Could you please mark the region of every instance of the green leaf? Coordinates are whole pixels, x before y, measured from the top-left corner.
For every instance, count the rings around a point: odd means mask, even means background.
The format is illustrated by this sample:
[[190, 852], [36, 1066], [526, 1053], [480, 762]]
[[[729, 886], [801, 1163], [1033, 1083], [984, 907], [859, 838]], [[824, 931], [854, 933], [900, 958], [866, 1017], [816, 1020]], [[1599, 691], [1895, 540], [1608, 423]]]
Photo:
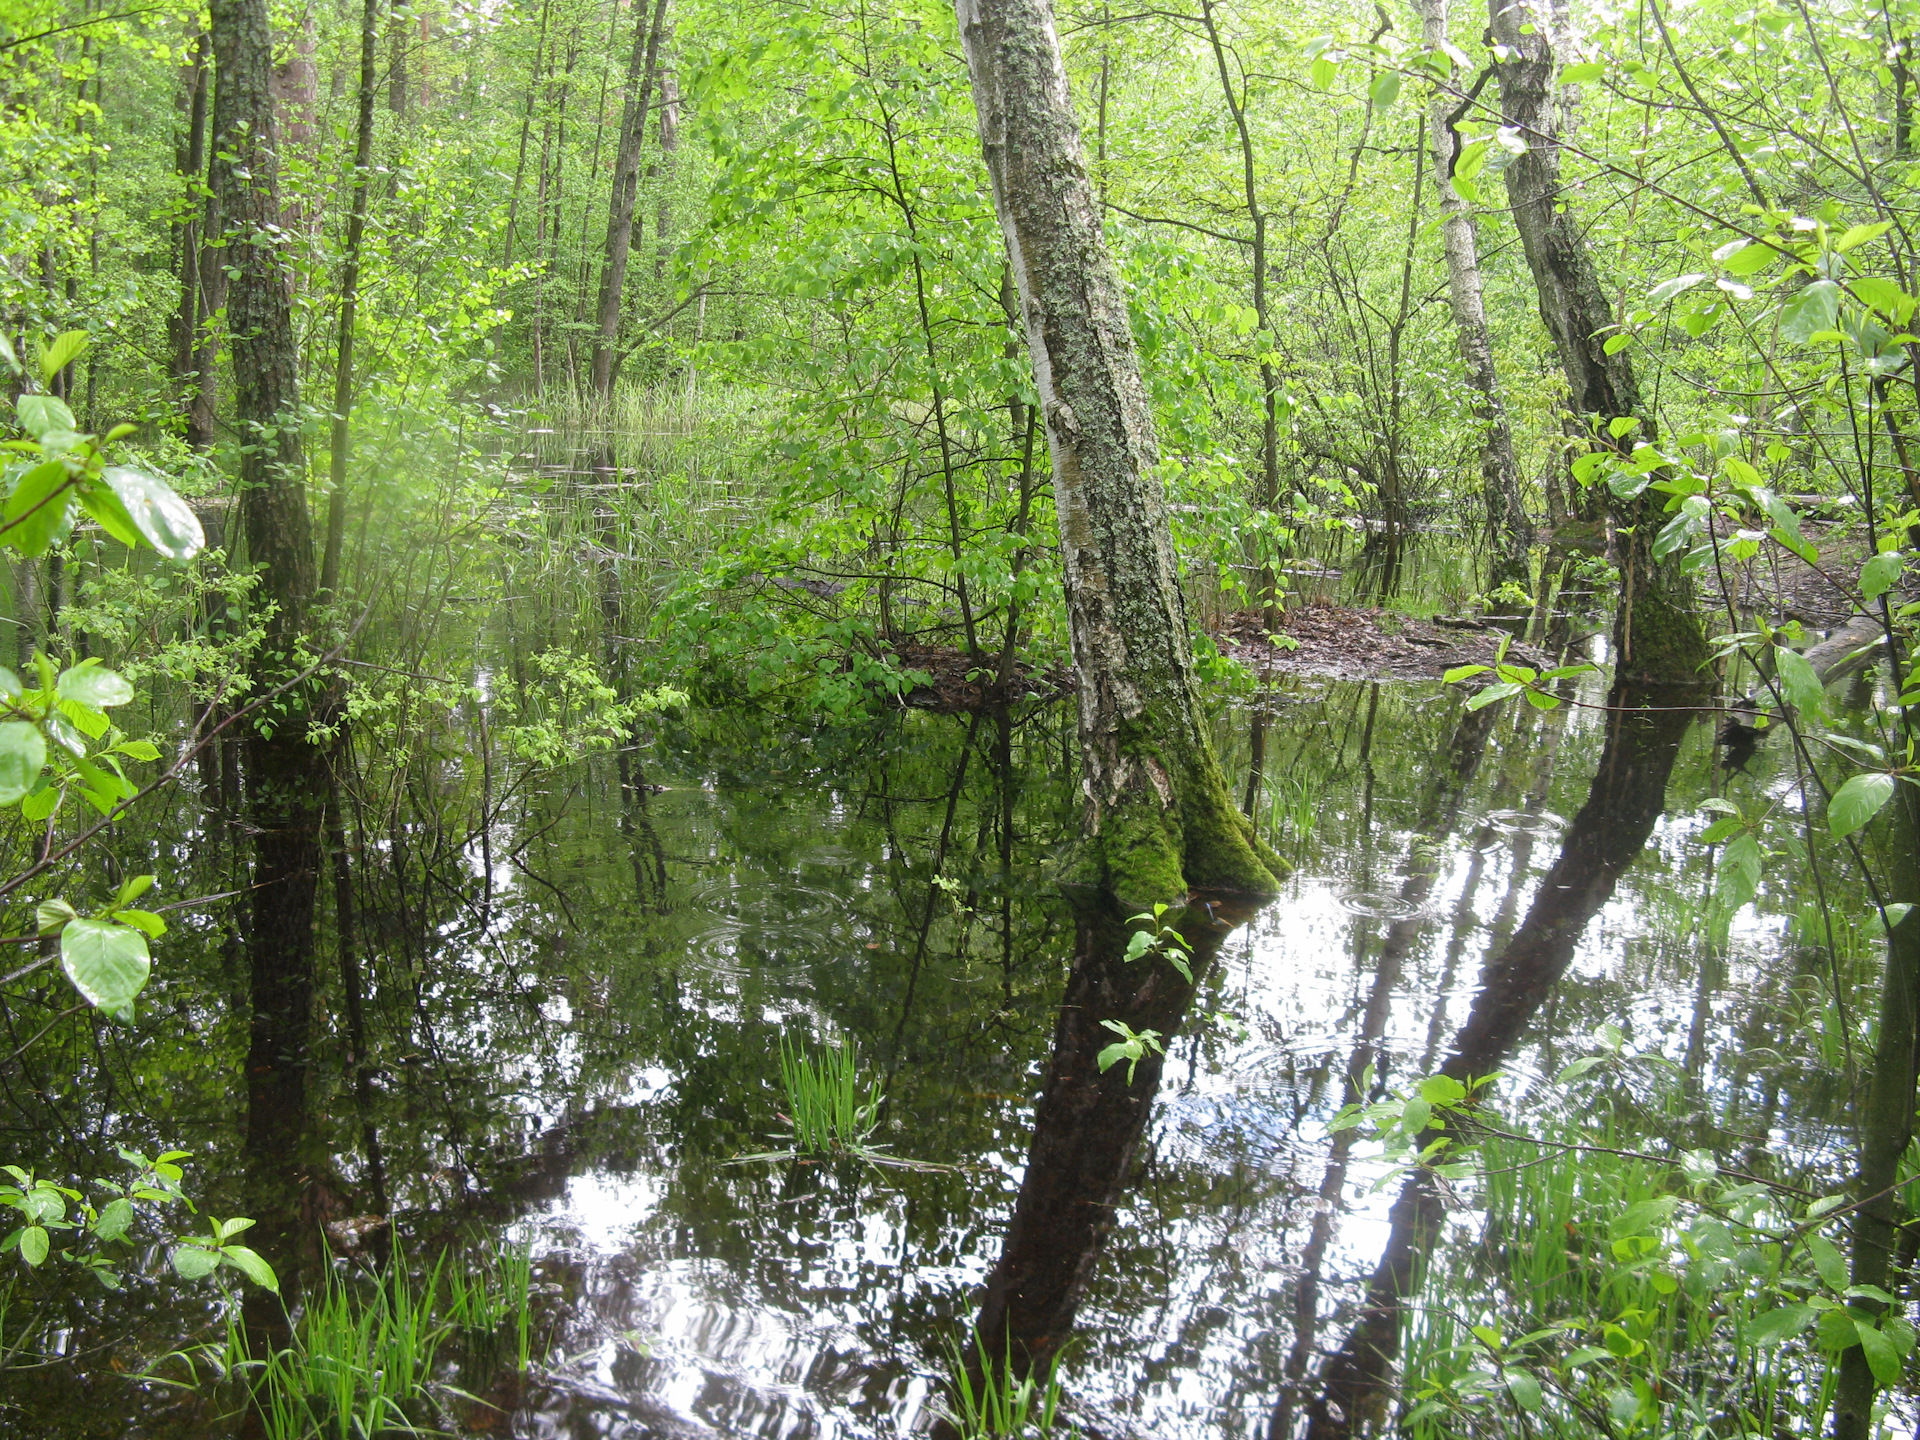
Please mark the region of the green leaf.
[[157, 761], [160, 757], [160, 752], [157, 746], [146, 740], [135, 739], [120, 742], [114, 749], [132, 760], [143, 762]]
[[47, 1259], [50, 1247], [50, 1236], [46, 1229], [38, 1225], [30, 1225], [21, 1232], [19, 1243], [20, 1254], [29, 1266], [38, 1266]]
[[1875, 600], [1893, 588], [1899, 581], [1904, 567], [1905, 556], [1896, 550], [1876, 554], [1863, 565], [1860, 577], [1861, 590], [1868, 601]]
[[1816, 1334], [1822, 1349], [1834, 1353], [1843, 1352], [1859, 1342], [1859, 1332], [1853, 1315], [1843, 1307], [1820, 1312]]
[[1680, 294], [1696, 286], [1711, 277], [1704, 273], [1690, 273], [1662, 281], [1649, 292], [1649, 302], [1654, 305], [1661, 305], [1669, 302]]
[[46, 748], [45, 741], [38, 728], [23, 721], [0, 722], [0, 805], [12, 804], [24, 798], [36, 783], [46, 763]]
[[97, 522], [113, 538], [131, 549], [138, 549], [142, 536], [113, 490], [96, 485], [90, 485], [80, 492], [80, 502], [83, 510]]
[[36, 439], [49, 432], [58, 430], [73, 431], [76, 427], [75, 417], [70, 409], [59, 399], [45, 394], [23, 394], [15, 400], [16, 414], [21, 428]]
[[1375, 106], [1381, 108], [1391, 107], [1397, 99], [1401, 88], [1401, 77], [1397, 71], [1385, 71], [1377, 76], [1370, 87], [1370, 98]]
[[1745, 1337], [1748, 1342], [1763, 1348], [1776, 1346], [1802, 1332], [1813, 1320], [1816, 1313], [1812, 1307], [1804, 1304], [1789, 1304], [1755, 1317], [1745, 1328]]
[[1915, 308], [1915, 300], [1891, 281], [1877, 277], [1864, 276], [1851, 279], [1847, 285], [1860, 300], [1903, 326]]
[[1468, 699], [1465, 706], [1469, 710], [1477, 710], [1519, 692], [1523, 687], [1516, 683], [1509, 682], [1487, 686]]
[[1490, 667], [1482, 664], [1456, 667], [1446, 671], [1443, 676], [1443, 683], [1452, 684], [1479, 674], [1486, 673]]
[[1605, 73], [1604, 65], [1593, 63], [1578, 63], [1565, 66], [1560, 74], [1562, 82], [1568, 84], [1585, 83], [1601, 79]]
[[145, 936], [133, 928], [81, 918], [69, 921], [60, 934], [62, 965], [77, 990], [89, 1002], [112, 1016], [124, 1014], [144, 987], [150, 975], [151, 963]]
[[1751, 242], [1722, 260], [1722, 268], [1731, 276], [1745, 277], [1759, 273], [1780, 258], [1780, 252], [1770, 245]]
[[116, 1240], [124, 1237], [133, 1219], [133, 1208], [131, 1202], [123, 1196], [111, 1201], [101, 1209], [91, 1228], [95, 1236], [102, 1241]]
[[63, 333], [42, 348], [39, 357], [39, 366], [43, 383], [51, 385], [56, 376], [69, 364], [80, 356], [87, 347], [89, 337], [87, 332], [75, 330]]
[[204, 530], [191, 508], [164, 481], [128, 467], [109, 466], [101, 476], [124, 507], [133, 525], [155, 550], [170, 560], [183, 561], [191, 558], [205, 546]]
[[1538, 1379], [1531, 1373], [1523, 1370], [1510, 1369], [1505, 1371], [1503, 1376], [1507, 1390], [1517, 1405], [1524, 1411], [1531, 1412], [1538, 1410], [1543, 1402], [1542, 1388]]
[[1833, 248], [1843, 253], [1877, 238], [1891, 228], [1891, 222], [1875, 222], [1852, 226], [1833, 242]]
[[1611, 1237], [1617, 1239], [1651, 1233], [1672, 1216], [1679, 1204], [1678, 1197], [1669, 1195], [1652, 1197], [1635, 1203], [1614, 1220], [1611, 1227]]
[[1834, 329], [1838, 319], [1841, 290], [1836, 282], [1829, 280], [1815, 280], [1789, 299], [1781, 309], [1779, 327], [1782, 338], [1794, 343], [1807, 343], [1816, 334]]
[[1894, 1385], [1901, 1377], [1905, 1352], [1886, 1333], [1862, 1320], [1856, 1320], [1856, 1331], [1870, 1368], [1877, 1382], [1884, 1387]]
[[220, 1255], [199, 1245], [181, 1245], [175, 1247], [170, 1257], [173, 1268], [183, 1279], [194, 1280], [202, 1279], [211, 1274], [219, 1267]]
[[0, 542], [29, 557], [35, 557], [45, 552], [62, 534], [69, 521], [72, 494], [66, 489], [70, 476], [64, 464], [50, 461], [28, 471], [14, 487], [0, 516], [6, 527], [0, 530]]
[[1833, 796], [1828, 805], [1828, 822], [1832, 835], [1843, 838], [1858, 831], [1884, 806], [1893, 793], [1896, 782], [1893, 775], [1882, 772], [1864, 772], [1850, 777]]
[[1825, 1285], [1836, 1293], [1845, 1289], [1848, 1282], [1848, 1272], [1846, 1263], [1835, 1244], [1815, 1230], [1806, 1237], [1806, 1247], [1816, 1271]]
[[1583, 1076], [1604, 1063], [1607, 1057], [1601, 1056], [1589, 1056], [1575, 1061], [1564, 1067], [1555, 1078], [1558, 1082], [1565, 1083]]
[[60, 698], [100, 709], [126, 704], [136, 697], [131, 685], [115, 672], [102, 667], [98, 661], [90, 658], [63, 672], [56, 683]]
[[1333, 61], [1322, 56], [1312, 60], [1310, 67], [1310, 78], [1316, 89], [1324, 90], [1330, 89], [1335, 79], [1336, 69]]
[[1778, 675], [1788, 698], [1795, 707], [1807, 716], [1816, 716], [1824, 709], [1825, 691], [1814, 668], [1803, 654], [1782, 646], [1775, 649], [1774, 654]]
[[277, 1277], [269, 1263], [256, 1252], [245, 1246], [229, 1245], [222, 1247], [220, 1254], [222, 1259], [239, 1270], [258, 1286], [276, 1294], [279, 1289]]

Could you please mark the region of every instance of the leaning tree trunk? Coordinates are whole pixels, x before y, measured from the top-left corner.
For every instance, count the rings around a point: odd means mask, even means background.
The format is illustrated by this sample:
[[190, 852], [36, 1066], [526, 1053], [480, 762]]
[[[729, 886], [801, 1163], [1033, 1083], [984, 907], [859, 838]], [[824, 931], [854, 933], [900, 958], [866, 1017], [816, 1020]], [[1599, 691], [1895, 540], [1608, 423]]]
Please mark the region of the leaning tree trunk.
[[298, 373], [281, 228], [274, 106], [270, 83], [274, 55], [265, 0], [211, 0], [211, 31], [218, 75], [210, 178], [226, 224], [227, 328], [233, 362], [235, 423], [242, 439], [241, 502], [249, 562], [258, 569], [265, 635], [252, 667], [256, 695], [286, 687], [250, 725], [247, 740], [247, 818], [253, 833], [253, 871], [248, 946], [252, 1011], [249, 1056], [247, 1150], [263, 1237], [284, 1261], [301, 1148], [309, 1143], [307, 1053], [313, 990], [313, 930], [325, 770], [323, 753], [308, 742], [307, 685], [295, 683], [316, 578], [298, 415]]
[[[1498, 66], [1503, 123], [1525, 140], [1526, 148], [1503, 172], [1514, 220], [1538, 295], [1540, 315], [1555, 344], [1567, 382], [1570, 407], [1593, 427], [1594, 440], [1626, 450], [1656, 440], [1655, 418], [1643, 401], [1630, 357], [1624, 349], [1608, 356], [1603, 345], [1614, 320], [1578, 218], [1565, 203], [1560, 171], [1562, 137], [1554, 106], [1552, 15], [1531, 0], [1490, 0], [1491, 32], [1508, 57]], [[1623, 674], [1646, 680], [1681, 680], [1691, 675], [1707, 658], [1690, 580], [1680, 571], [1678, 553], [1656, 563], [1651, 542], [1663, 522], [1661, 496], [1649, 488], [1631, 501], [1608, 500], [1621, 542], [1622, 596], [1614, 627], [1615, 659]], [[1624, 437], [1613, 438], [1606, 422], [1629, 417], [1639, 424]]]
[[957, 11], [995, 203], [1008, 248], [1052, 456], [1071, 642], [1077, 677], [1087, 845], [1086, 874], [1126, 902], [1178, 901], [1192, 888], [1271, 894], [1279, 861], [1260, 846], [1234, 805], [1202, 726], [1154, 433], [1118, 275], [1107, 255], [1048, 0], [958, 0]]
[[[1476, 409], [1481, 426], [1481, 470], [1489, 538], [1494, 546], [1488, 588], [1491, 592], [1510, 582], [1525, 588], [1529, 579], [1530, 523], [1522, 500], [1520, 478], [1487, 323], [1475, 225], [1470, 207], [1450, 184], [1460, 140], [1450, 125], [1451, 103], [1445, 92], [1436, 92], [1430, 118], [1438, 195], [1444, 218], [1441, 231], [1448, 278], [1450, 305], [1468, 383], [1477, 396]], [[1434, 54], [1443, 53], [1447, 35], [1447, 0], [1418, 0], [1425, 43]]]
[[655, 0], [650, 25], [643, 0], [636, 0], [634, 45], [628, 67], [622, 123], [609, 204], [609, 220], [596, 317], [596, 336], [592, 359], [592, 380], [595, 392], [604, 400], [611, 399], [624, 285], [631, 248], [640, 159], [668, 0]]

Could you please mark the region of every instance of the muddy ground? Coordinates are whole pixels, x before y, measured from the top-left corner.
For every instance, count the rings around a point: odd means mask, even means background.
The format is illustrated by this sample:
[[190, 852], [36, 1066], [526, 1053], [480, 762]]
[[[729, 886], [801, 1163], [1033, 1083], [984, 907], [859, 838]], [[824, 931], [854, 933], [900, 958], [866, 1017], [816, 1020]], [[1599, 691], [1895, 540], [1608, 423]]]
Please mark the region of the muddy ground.
[[[1437, 624], [1389, 611], [1312, 603], [1293, 607], [1283, 615], [1272, 639], [1259, 612], [1245, 611], [1226, 616], [1214, 635], [1222, 652], [1263, 676], [1302, 675], [1354, 680], [1437, 678], [1456, 666], [1492, 663], [1502, 633], [1494, 629]], [[1514, 644], [1507, 655], [1516, 662], [1544, 669], [1553, 662], [1526, 646]]]

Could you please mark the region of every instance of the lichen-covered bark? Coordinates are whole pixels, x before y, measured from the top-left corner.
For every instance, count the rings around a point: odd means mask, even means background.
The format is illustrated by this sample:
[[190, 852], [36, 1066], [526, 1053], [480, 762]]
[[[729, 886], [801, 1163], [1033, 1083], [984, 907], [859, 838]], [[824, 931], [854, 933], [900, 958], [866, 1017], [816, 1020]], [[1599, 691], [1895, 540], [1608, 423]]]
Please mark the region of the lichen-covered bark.
[[[1439, 201], [1444, 217], [1441, 233], [1448, 277], [1450, 305], [1467, 380], [1477, 397], [1475, 408], [1481, 427], [1481, 472], [1489, 535], [1494, 551], [1489, 590], [1510, 582], [1524, 587], [1529, 579], [1530, 522], [1523, 503], [1510, 426], [1497, 375], [1485, 307], [1476, 231], [1471, 208], [1450, 183], [1460, 139], [1448, 124], [1454, 101], [1441, 90], [1432, 103], [1430, 121]], [[1447, 34], [1447, 0], [1417, 0], [1425, 42], [1432, 53], [1442, 53]]]
[[[1553, 95], [1555, 18], [1547, 5], [1527, 0], [1490, 0], [1490, 29], [1506, 57], [1498, 67], [1502, 120], [1525, 140], [1527, 149], [1507, 166], [1504, 175], [1514, 221], [1537, 292], [1540, 315], [1556, 346], [1574, 411], [1596, 427], [1595, 438], [1627, 448], [1656, 440], [1655, 418], [1642, 399], [1630, 355], [1624, 349], [1608, 356], [1604, 347], [1614, 319], [1577, 216], [1568, 207], [1561, 180], [1562, 123]], [[1683, 681], [1705, 662], [1707, 653], [1689, 578], [1679, 571], [1678, 555], [1656, 563], [1650, 545], [1663, 521], [1663, 496], [1649, 488], [1634, 500], [1608, 500], [1620, 546], [1622, 596], [1615, 623], [1615, 659], [1623, 675], [1650, 683]], [[1627, 416], [1639, 421], [1638, 428], [1615, 443], [1604, 422]]]
[[998, 215], [1005, 235], [1052, 454], [1071, 642], [1076, 666], [1090, 877], [1127, 902], [1177, 901], [1192, 887], [1263, 895], [1275, 889], [1275, 858], [1259, 851], [1232, 800], [1202, 728], [1193, 690], [1188, 634], [1157, 463], [1157, 448], [1119, 278], [1107, 254], [1049, 5], [1045, 0], [958, 0], [957, 11]]

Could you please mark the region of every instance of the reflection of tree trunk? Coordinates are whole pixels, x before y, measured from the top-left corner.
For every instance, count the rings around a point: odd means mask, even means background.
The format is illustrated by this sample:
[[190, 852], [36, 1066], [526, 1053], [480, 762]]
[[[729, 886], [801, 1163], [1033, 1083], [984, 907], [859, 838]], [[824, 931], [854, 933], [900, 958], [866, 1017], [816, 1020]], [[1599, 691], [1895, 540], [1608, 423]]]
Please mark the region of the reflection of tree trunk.
[[[628, 841], [637, 904], [665, 913], [667, 877], [665, 849], [650, 815], [649, 788], [640, 754], [640, 727], [636, 721], [616, 748], [615, 755], [621, 798], [620, 828]], [[600, 472], [605, 475], [608, 499], [604, 505], [595, 500], [596, 528], [601, 553], [601, 601], [604, 654], [608, 677], [620, 703], [633, 699], [627, 655], [629, 646], [623, 578], [619, 569], [622, 548], [612, 496], [619, 493], [613, 449], [609, 441], [601, 452]]]
[[[1441, 874], [1444, 848], [1457, 823], [1464, 795], [1479, 767], [1499, 712], [1495, 705], [1462, 714], [1446, 753], [1446, 763], [1435, 771], [1415, 825], [1398, 896], [1417, 912], [1390, 924], [1375, 966], [1373, 984], [1344, 1077], [1343, 1105], [1362, 1099], [1362, 1077], [1382, 1060], [1380, 1041], [1390, 1017], [1392, 998], [1415, 942], [1431, 922], [1420, 914]], [[1348, 1129], [1334, 1135], [1318, 1196], [1320, 1202], [1302, 1252], [1294, 1299], [1295, 1337], [1286, 1362], [1281, 1394], [1269, 1419], [1268, 1440], [1289, 1440], [1299, 1388], [1317, 1347], [1321, 1279], [1358, 1129]]]
[[1050, 7], [1045, 0], [959, 0], [959, 20], [997, 212], [1007, 243], [1053, 460], [1070, 633], [1078, 684], [1082, 767], [1094, 877], [1130, 902], [1178, 901], [1190, 887], [1270, 894], [1276, 881], [1234, 804], [1202, 728], [1193, 688], [1187, 625], [1157, 465], [1157, 447], [1119, 279], [1104, 244]]
[[[1605, 745], [1586, 801], [1567, 832], [1560, 854], [1544, 877], [1518, 933], [1483, 969], [1481, 990], [1442, 1070], [1455, 1078], [1487, 1075], [1501, 1063], [1564, 972], [1580, 936], [1645, 845], [1661, 813], [1667, 784], [1699, 693], [1694, 688], [1637, 686], [1622, 681], [1610, 694]], [[1391, 1210], [1389, 1242], [1369, 1282], [1359, 1318], [1340, 1349], [1327, 1362], [1319, 1391], [1309, 1406], [1306, 1434], [1312, 1440], [1351, 1436], [1382, 1409], [1399, 1352], [1403, 1302], [1411, 1292], [1416, 1265], [1432, 1245], [1445, 1209], [1429, 1173], [1421, 1171], [1406, 1183]]]
[[[1593, 440], [1625, 451], [1656, 438], [1654, 416], [1642, 398], [1628, 351], [1604, 352], [1614, 319], [1577, 215], [1568, 206], [1561, 179], [1561, 129], [1554, 102], [1555, 57], [1546, 5], [1530, 0], [1490, 0], [1491, 30], [1508, 57], [1498, 68], [1503, 123], [1516, 130], [1528, 146], [1504, 171], [1513, 217], [1538, 296], [1539, 313], [1555, 344], [1568, 385], [1571, 409], [1597, 428]], [[1622, 595], [1615, 626], [1615, 655], [1628, 674], [1655, 682], [1690, 675], [1707, 657], [1690, 579], [1679, 571], [1679, 554], [1655, 563], [1650, 544], [1663, 522], [1661, 495], [1649, 489], [1633, 500], [1613, 502], [1615, 525], [1621, 533]], [[1638, 427], [1617, 438], [1606, 425], [1615, 420], [1635, 419]]]
[[[1105, 1238], [1160, 1080], [1164, 1059], [1150, 1054], [1140, 1061], [1130, 1083], [1125, 1062], [1100, 1073], [1096, 1057], [1117, 1038], [1103, 1020], [1159, 1031], [1169, 1046], [1196, 992], [1171, 966], [1155, 956], [1129, 964], [1122, 959], [1131, 929], [1118, 909], [1090, 903], [1078, 915], [1076, 955], [1056, 1022], [1052, 1059], [1035, 1116], [1031, 1149], [1000, 1259], [986, 1282], [972, 1363], [996, 1365], [1009, 1355], [1016, 1375], [1050, 1368], [1068, 1338], [1080, 1300]], [[1198, 979], [1233, 926], [1217, 922], [1201, 925], [1191, 911], [1187, 935], [1195, 950], [1190, 963]]]

